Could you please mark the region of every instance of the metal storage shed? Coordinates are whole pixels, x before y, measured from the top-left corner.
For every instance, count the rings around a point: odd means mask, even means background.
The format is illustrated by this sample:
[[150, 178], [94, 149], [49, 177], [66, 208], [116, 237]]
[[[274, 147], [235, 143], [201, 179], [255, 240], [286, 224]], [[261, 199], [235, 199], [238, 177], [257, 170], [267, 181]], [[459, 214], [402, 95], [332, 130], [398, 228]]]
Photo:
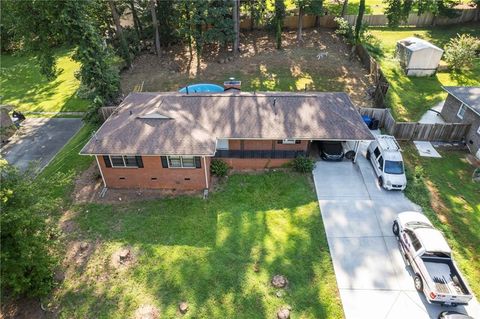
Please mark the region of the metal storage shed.
[[396, 55], [405, 71], [408, 76], [426, 76], [433, 75], [436, 71], [441, 58], [443, 54], [443, 50], [425, 40], [414, 37], [410, 37], [397, 41]]

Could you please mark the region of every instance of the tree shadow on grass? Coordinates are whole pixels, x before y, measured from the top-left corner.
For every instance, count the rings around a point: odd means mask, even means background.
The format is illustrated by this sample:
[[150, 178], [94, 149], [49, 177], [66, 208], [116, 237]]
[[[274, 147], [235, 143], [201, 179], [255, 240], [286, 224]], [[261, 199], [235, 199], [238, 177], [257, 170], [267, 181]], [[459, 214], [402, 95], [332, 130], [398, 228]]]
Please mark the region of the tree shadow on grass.
[[[195, 317], [222, 318], [263, 318], [272, 316], [284, 304], [292, 305], [296, 313], [313, 318], [342, 316], [331, 312], [332, 297], [318, 298], [325, 290], [322, 283], [327, 277], [331, 286], [334, 279], [324, 232], [315, 196], [307, 179], [301, 175], [280, 173], [268, 173], [260, 175], [235, 175], [230, 177], [228, 184], [222, 192], [212, 193], [207, 202], [197, 198], [182, 198], [172, 199], [172, 214], [168, 213], [168, 204], [158, 201], [132, 205], [122, 214], [112, 214], [112, 205], [106, 208], [89, 206], [89, 212], [79, 221], [82, 228], [89, 227], [91, 236], [101, 235], [104, 240], [117, 241], [134, 245], [142, 252], [138, 264], [130, 274], [130, 279], [156, 299], [163, 316], [172, 317], [176, 315], [178, 303], [184, 300], [189, 303], [189, 314]], [[270, 283], [272, 276], [278, 273], [286, 275], [291, 283], [280, 299]], [[122, 219], [123, 230], [113, 232], [109, 220]], [[154, 225], [155, 232], [139, 228], [135, 225]], [[168, 214], [169, 218], [163, 218], [159, 224], [154, 215]], [[182, 225], [195, 223], [196, 229], [188, 227], [184, 229]], [[142, 218], [150, 211], [152, 215], [146, 219]], [[174, 212], [179, 213], [179, 218], [174, 218]], [[191, 208], [184, 215], [184, 208]], [[137, 216], [132, 219], [126, 215]], [[337, 294], [330, 290], [330, 294]]]

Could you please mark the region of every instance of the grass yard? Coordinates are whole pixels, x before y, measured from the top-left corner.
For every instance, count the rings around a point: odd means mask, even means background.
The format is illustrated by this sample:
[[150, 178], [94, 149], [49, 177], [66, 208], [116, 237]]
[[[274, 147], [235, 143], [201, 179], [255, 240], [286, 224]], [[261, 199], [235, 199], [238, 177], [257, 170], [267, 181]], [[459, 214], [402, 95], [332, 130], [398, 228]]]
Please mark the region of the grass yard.
[[370, 30], [377, 40], [373, 45], [374, 49], [370, 48], [375, 57], [380, 63], [384, 73], [390, 83], [390, 87], [387, 96], [387, 105], [392, 108], [394, 117], [399, 120], [410, 121], [417, 121], [429, 109], [445, 99], [447, 95], [441, 86], [480, 86], [480, 57], [472, 69], [461, 74], [449, 72], [439, 72], [434, 76], [421, 78], [407, 77], [401, 69], [399, 63], [394, 57], [396, 41], [411, 36], [416, 36], [430, 41], [441, 48], [453, 37], [458, 34], [465, 33], [480, 37], [480, 28], [473, 24], [437, 27], [431, 29], [403, 27], [394, 29], [386, 28], [371, 28]]
[[[257, 175], [232, 175], [218, 192], [211, 193], [207, 201], [197, 197], [182, 197], [117, 205], [89, 204], [77, 206], [74, 220], [80, 230], [68, 236], [88, 242], [96, 247], [82, 268], [72, 262], [68, 267], [66, 280], [56, 291], [52, 303], [61, 306], [60, 318], [76, 317], [117, 318], [132, 317], [137, 309], [143, 305], [149, 305], [158, 309], [162, 318], [180, 317], [177, 304], [186, 300], [190, 307], [184, 318], [273, 318], [282, 305], [291, 305], [294, 318], [342, 318], [343, 314], [321, 217], [311, 180], [308, 176], [282, 172], [271, 172]], [[114, 268], [111, 255], [124, 246], [130, 246], [135, 253], [135, 262], [128, 268]], [[269, 281], [276, 274], [284, 274], [289, 280], [288, 287], [279, 298]]]
[[78, 111], [86, 111], [89, 104], [88, 100], [76, 97], [76, 93], [79, 87], [80, 83], [74, 75], [79, 69], [79, 64], [71, 59], [72, 52], [65, 49], [58, 51], [56, 55], [57, 59], [58, 76], [52, 80], [47, 80], [44, 76], [40, 74], [40, 70], [35, 58], [27, 55], [1, 55], [0, 82], [0, 93], [2, 104], [12, 104], [21, 111], [40, 111], [55, 112]]
[[421, 205], [424, 211], [430, 219], [446, 236], [453, 250], [455, 259], [461, 268], [476, 295], [480, 296], [480, 236], [480, 183], [473, 183], [472, 178], [474, 167], [466, 161], [466, 152], [447, 151], [441, 152], [442, 158], [421, 158], [413, 145], [407, 145], [403, 153], [406, 161], [409, 184], [406, 190], [406, 195], [415, 202]]

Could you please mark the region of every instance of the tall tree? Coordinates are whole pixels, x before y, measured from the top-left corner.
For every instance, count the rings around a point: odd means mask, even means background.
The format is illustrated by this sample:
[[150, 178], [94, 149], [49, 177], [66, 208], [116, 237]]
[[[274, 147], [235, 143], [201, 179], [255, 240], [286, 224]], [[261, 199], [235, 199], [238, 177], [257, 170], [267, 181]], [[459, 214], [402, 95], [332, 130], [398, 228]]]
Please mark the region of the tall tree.
[[360, 42], [360, 36], [363, 22], [363, 18], [365, 10], [365, 0], [360, 0], [359, 5], [359, 12], [356, 20], [355, 31], [355, 42], [358, 43]]
[[123, 33], [123, 29], [120, 22], [120, 18], [117, 9], [113, 0], [108, 0], [108, 2], [112, 15], [116, 30], [116, 36], [119, 42], [120, 42], [120, 46], [122, 53], [122, 55], [128, 67], [132, 66], [131, 65], [131, 59], [129, 49], [127, 42]]
[[154, 31], [154, 37], [156, 53], [158, 57], [162, 57], [161, 56], [160, 37], [156, 10], [155, 0], [150, 0], [149, 5], [150, 3], [150, 9], [151, 13], [152, 23]]
[[14, 1], [14, 5], [9, 7], [12, 15], [16, 17], [15, 22], [16, 37], [24, 44], [23, 49], [32, 52], [37, 56], [44, 74], [52, 74], [55, 69], [54, 48], [61, 44], [67, 43], [76, 48], [72, 58], [82, 64], [78, 76], [82, 84], [90, 93], [93, 100], [92, 114], [96, 114], [95, 108], [111, 101], [117, 96], [119, 89], [119, 83], [118, 70], [114, 69], [109, 63], [112, 53], [102, 38], [98, 23], [92, 20], [90, 13], [98, 3], [98, 1], [71, 1], [67, 0], [47, 1], [25, 0], [21, 1]]
[[139, 39], [142, 39], [143, 35], [143, 30], [142, 25], [138, 16], [137, 9], [136, 10], [135, 0], [129, 0], [129, 4], [130, 10], [132, 14], [134, 24], [135, 30], [136, 28], [137, 35]]
[[273, 19], [275, 31], [276, 47], [277, 49], [281, 49], [282, 41], [282, 36], [283, 20], [285, 16], [285, 7], [284, 0], [275, 0], [274, 7], [274, 19]]
[[297, 30], [297, 42], [299, 46], [302, 43], [303, 39], [302, 31], [303, 27], [303, 21], [305, 10], [306, 1], [304, 0], [298, 0], [297, 3], [298, 11]]
[[342, 18], [343, 17], [346, 15], [348, 7], [348, 0], [344, 0], [342, 7], [341, 14]]
[[240, 35], [240, 0], [233, 0], [233, 6], [232, 15], [234, 31], [233, 52], [235, 55], [239, 53]]

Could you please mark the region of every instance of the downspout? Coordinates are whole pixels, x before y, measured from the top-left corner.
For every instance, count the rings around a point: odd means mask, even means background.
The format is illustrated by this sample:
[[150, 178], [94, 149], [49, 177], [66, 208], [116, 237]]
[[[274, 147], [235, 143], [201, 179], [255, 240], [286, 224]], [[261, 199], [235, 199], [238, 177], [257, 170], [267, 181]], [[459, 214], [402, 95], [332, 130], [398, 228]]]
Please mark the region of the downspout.
[[209, 187], [208, 179], [208, 175], [206, 162], [206, 158], [207, 157], [203, 156], [204, 168], [205, 175], [206, 189], [210, 188]]
[[103, 183], [105, 188], [107, 187], [104, 177], [102, 169], [99, 162], [98, 157], [96, 154], [95, 156], [97, 163], [98, 167], [100, 171]]

